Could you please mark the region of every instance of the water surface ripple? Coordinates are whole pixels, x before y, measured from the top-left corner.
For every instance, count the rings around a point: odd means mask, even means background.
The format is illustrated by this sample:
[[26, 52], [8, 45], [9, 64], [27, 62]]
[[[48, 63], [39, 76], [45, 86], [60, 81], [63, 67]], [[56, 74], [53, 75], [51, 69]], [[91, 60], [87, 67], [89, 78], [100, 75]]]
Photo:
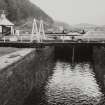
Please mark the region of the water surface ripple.
[[46, 104], [51, 105], [100, 105], [101, 101], [103, 97], [103, 94], [100, 89], [95, 78], [95, 73], [94, 75], [93, 69], [91, 65], [92, 64], [87, 63], [83, 63], [75, 64], [74, 66], [69, 63], [65, 62], [57, 61], [55, 67], [53, 69], [53, 75], [51, 75], [48, 79], [47, 83], [44, 90], [44, 95], [42, 99], [41, 100], [40, 105], [44, 105], [44, 103], [42, 102], [46, 101]]

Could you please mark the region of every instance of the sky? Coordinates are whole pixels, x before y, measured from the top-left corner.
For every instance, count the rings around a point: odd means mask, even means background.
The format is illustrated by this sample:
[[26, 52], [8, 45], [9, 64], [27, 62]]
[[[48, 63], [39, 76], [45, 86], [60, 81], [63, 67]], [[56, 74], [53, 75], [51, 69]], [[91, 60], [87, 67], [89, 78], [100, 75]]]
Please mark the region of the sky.
[[71, 25], [79, 24], [82, 23], [86, 23], [100, 25], [105, 25], [105, 0], [30, 0], [38, 6], [43, 10], [50, 16], [55, 20], [62, 21], [67, 23]]

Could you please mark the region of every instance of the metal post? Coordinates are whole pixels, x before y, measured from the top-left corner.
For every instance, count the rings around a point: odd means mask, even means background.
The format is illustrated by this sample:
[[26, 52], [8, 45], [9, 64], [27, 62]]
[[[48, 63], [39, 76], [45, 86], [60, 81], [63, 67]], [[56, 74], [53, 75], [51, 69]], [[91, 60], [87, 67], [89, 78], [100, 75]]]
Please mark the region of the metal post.
[[11, 33], [13, 36], [13, 27], [11, 25]]
[[63, 35], [63, 44], [65, 40], [65, 35]]
[[75, 47], [73, 45], [72, 54], [72, 64], [74, 64], [75, 56]]
[[20, 33], [19, 29], [18, 31], [17, 29], [15, 34], [17, 38], [18, 39], [19, 39]]
[[17, 36], [20, 36], [20, 32], [21, 31], [17, 30]]
[[4, 39], [3, 37], [4, 41], [5, 44], [6, 40], [5, 36], [4, 35]]
[[88, 42], [89, 44], [90, 40], [88, 37]]
[[21, 35], [21, 37], [21, 43], [23, 40]]
[[33, 40], [33, 34], [31, 34], [30, 38], [30, 42], [34, 41]]

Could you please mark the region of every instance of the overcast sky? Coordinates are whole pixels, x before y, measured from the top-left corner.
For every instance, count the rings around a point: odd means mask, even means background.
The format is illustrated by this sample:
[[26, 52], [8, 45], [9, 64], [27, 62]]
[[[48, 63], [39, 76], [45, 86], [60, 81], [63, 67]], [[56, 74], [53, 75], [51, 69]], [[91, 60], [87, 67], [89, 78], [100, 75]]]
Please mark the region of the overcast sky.
[[71, 26], [72, 24], [87, 23], [101, 25], [105, 25], [105, 0], [30, 0], [33, 2], [48, 14], [54, 19], [57, 20], [66, 22], [70, 24]]

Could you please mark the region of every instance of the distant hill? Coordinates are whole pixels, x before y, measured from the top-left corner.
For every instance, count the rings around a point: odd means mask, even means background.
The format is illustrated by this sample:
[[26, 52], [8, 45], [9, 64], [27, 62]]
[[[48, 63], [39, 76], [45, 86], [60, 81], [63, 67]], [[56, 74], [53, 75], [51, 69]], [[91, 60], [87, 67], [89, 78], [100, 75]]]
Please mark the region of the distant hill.
[[100, 29], [100, 26], [92, 24], [85, 23], [81, 23], [79, 24], [73, 25], [73, 27], [81, 29], [84, 29], [88, 31], [89, 30], [94, 30], [98, 28], [99, 27]]
[[89, 28], [94, 28], [99, 27], [97, 25], [85, 23], [81, 23], [79, 24], [73, 25], [73, 27], [79, 28], [83, 28], [81, 29], [86, 28], [86, 29]]
[[48, 24], [52, 24], [53, 23], [53, 19], [50, 17], [42, 10], [34, 4], [32, 3], [28, 0], [0, 0], [0, 10], [4, 10], [3, 9], [7, 10], [8, 13], [7, 16], [10, 20], [18, 25], [25, 23], [28, 19], [29, 20], [30, 17], [31, 19], [35, 17], [37, 19], [42, 19], [48, 23]]
[[84, 23], [79, 24], [75, 25], [72, 27], [84, 29], [86, 31], [92, 31], [90, 30], [97, 31], [105, 31], [105, 25], [97, 25]]
[[97, 25], [85, 23], [82, 23], [74, 25], [70, 25], [64, 22], [59, 21], [55, 21], [54, 24], [56, 26], [63, 26], [65, 30], [67, 30], [69, 32], [79, 32], [79, 33], [83, 32], [84, 29], [85, 32], [90, 31], [105, 31], [105, 25], [101, 26], [102, 25]]
[[97, 27], [97, 25], [85, 23], [82, 23], [74, 25], [76, 27]]
[[70, 29], [70, 25], [65, 22], [57, 21], [55, 21], [54, 24], [56, 26], [63, 26], [64, 29]]
[[64, 31], [65, 30], [68, 32], [81, 32], [81, 28], [77, 26], [76, 27], [68, 24], [68, 23], [57, 21], [55, 21], [55, 25], [58, 26], [63, 26], [64, 27]]

